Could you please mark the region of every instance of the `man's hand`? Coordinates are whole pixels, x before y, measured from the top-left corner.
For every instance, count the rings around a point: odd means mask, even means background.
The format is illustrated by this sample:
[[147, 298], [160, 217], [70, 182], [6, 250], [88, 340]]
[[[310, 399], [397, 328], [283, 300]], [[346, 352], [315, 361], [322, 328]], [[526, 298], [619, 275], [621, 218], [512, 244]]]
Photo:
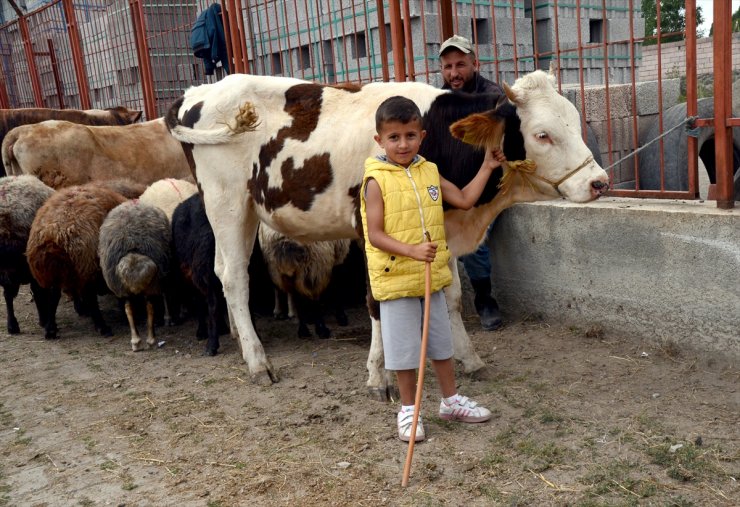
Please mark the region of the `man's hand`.
[[437, 244], [432, 242], [425, 242], [415, 245], [411, 245], [410, 250], [408, 256], [416, 260], [424, 262], [432, 262], [436, 255], [437, 248]]

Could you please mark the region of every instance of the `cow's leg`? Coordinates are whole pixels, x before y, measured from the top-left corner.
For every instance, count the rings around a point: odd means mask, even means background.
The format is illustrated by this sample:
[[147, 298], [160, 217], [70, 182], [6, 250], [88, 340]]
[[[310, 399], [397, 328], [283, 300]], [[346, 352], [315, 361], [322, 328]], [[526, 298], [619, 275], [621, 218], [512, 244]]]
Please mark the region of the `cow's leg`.
[[3, 286], [7, 313], [7, 332], [10, 334], [20, 334], [20, 328], [14, 312], [14, 300], [19, 292], [20, 284], [13, 281], [8, 284]]
[[[215, 271], [221, 281], [229, 310], [232, 328], [236, 327], [243, 358], [247, 364], [252, 381], [267, 386], [277, 379], [253, 325], [249, 309], [249, 283], [248, 264], [255, 242], [259, 220], [248, 208], [246, 200], [239, 199], [226, 205], [221, 200], [222, 194], [217, 188], [210, 192], [205, 188], [204, 193], [206, 212], [213, 228], [216, 246]], [[207, 212], [210, 208], [218, 211], [212, 215]]]
[[461, 315], [462, 303], [462, 291], [461, 284], [457, 267], [457, 259], [453, 257], [449, 263], [452, 274], [452, 284], [445, 289], [445, 294], [453, 337], [454, 357], [462, 363], [464, 368], [465, 373], [478, 376], [484, 373], [485, 365], [473, 348], [472, 343], [463, 323]]
[[219, 302], [219, 294], [214, 287], [215, 283], [208, 286], [207, 297], [207, 334], [208, 340], [205, 349], [205, 355], [210, 356], [215, 356], [217, 353], [220, 345], [219, 334], [219, 313], [221, 309]]
[[397, 388], [395, 385], [394, 378], [392, 373], [384, 369], [384, 357], [380, 323], [379, 316], [380, 315], [378, 302], [373, 299], [368, 288], [368, 294], [367, 298], [369, 311], [371, 319], [371, 345], [367, 362], [368, 376], [367, 385], [369, 396], [380, 401], [390, 401], [400, 399]]

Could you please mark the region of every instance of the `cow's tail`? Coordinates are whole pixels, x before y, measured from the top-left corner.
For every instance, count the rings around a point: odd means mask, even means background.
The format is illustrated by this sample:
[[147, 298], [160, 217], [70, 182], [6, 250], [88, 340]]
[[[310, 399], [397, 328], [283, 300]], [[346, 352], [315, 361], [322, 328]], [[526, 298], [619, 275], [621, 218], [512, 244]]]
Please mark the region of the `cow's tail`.
[[2, 143], [2, 169], [2, 176], [9, 175], [18, 175], [22, 174], [16, 158], [13, 151], [13, 148], [18, 138], [16, 133], [14, 131], [15, 129], [7, 133]]
[[[223, 144], [235, 141], [239, 134], [255, 131], [259, 125], [259, 118], [252, 102], [247, 102], [242, 105], [234, 118], [223, 122], [223, 126], [211, 129], [201, 129], [193, 128], [194, 120], [189, 117], [194, 116], [200, 117], [199, 113], [201, 108], [196, 105], [198, 114], [191, 115], [188, 110], [181, 119], [168, 114], [167, 123], [173, 136], [182, 143], [197, 144]], [[174, 105], [170, 112], [181, 105], [180, 101]]]

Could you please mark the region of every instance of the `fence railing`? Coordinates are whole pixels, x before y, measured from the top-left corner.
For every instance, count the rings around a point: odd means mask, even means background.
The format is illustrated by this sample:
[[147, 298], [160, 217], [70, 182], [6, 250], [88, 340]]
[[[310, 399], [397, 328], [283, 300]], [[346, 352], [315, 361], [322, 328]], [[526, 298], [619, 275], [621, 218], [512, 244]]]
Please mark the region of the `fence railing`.
[[[566, 0], [362, 1], [356, 0], [223, 0], [219, 22], [223, 25], [228, 66], [232, 71], [293, 77], [326, 83], [416, 80], [439, 86], [443, 84], [438, 55], [440, 43], [455, 32], [474, 41], [481, 76], [500, 82], [512, 82], [523, 73], [538, 69], [555, 69], [559, 90], [579, 108], [584, 120], [584, 135], [612, 179], [611, 195], [695, 199], [699, 195], [698, 159], [703, 161], [710, 184], [710, 196], [721, 207], [732, 207], [740, 185], [736, 172], [740, 162], [740, 135], [736, 146], [731, 132], [740, 122], [732, 117], [731, 15], [729, 2], [714, 2], [713, 77], [713, 98], [700, 98], [696, 60], [696, 1], [685, 0], [685, 32], [662, 34], [660, 1], [657, 6], [657, 34], [645, 38], [639, 0]], [[0, 27], [0, 106], [5, 107], [91, 108], [121, 105], [144, 110], [146, 119], [160, 116], [187, 87], [219, 79], [226, 73], [220, 63], [212, 75], [205, 74], [203, 61], [194, 57], [190, 45], [190, 30], [198, 15], [210, 6], [209, 0], [54, 0], [48, 5]], [[663, 72], [662, 49], [666, 35], [685, 35], [685, 71], [669, 77]], [[657, 45], [656, 81], [639, 81], [642, 46], [652, 42]]]

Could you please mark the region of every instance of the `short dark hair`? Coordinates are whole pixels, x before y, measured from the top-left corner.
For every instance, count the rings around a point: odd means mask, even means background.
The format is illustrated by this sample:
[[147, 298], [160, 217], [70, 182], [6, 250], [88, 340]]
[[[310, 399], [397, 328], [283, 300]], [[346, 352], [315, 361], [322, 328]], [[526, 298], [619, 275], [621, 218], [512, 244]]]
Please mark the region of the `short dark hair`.
[[375, 118], [376, 122], [376, 132], [380, 131], [384, 123], [391, 121], [397, 121], [405, 124], [416, 120], [421, 121], [422, 117], [421, 113], [417, 105], [410, 99], [400, 96], [394, 96], [387, 99], [381, 103], [376, 112]]

